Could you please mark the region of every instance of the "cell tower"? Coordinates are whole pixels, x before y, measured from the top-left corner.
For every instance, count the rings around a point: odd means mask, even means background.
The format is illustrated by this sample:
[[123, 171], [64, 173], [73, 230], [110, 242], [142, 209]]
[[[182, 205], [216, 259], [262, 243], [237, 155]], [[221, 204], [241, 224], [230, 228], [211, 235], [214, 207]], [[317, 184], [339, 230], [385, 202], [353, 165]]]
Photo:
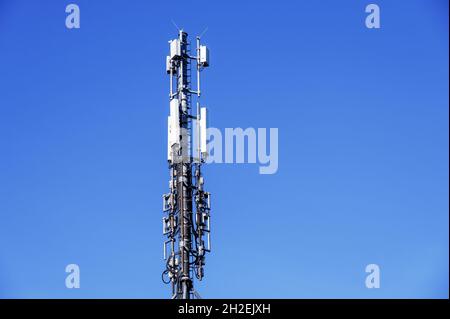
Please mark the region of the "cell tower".
[[[200, 107], [200, 74], [203, 69], [209, 66], [209, 51], [207, 47], [200, 44], [200, 37], [196, 36], [196, 56], [191, 56], [188, 34], [180, 29], [178, 38], [173, 40], [169, 41], [170, 53], [166, 60], [166, 70], [170, 78], [170, 114], [168, 118], [168, 148], [167, 152], [170, 175], [169, 187], [171, 192], [163, 195], [163, 208], [165, 215], [163, 219], [163, 233], [167, 238], [164, 243], [164, 258], [166, 262], [166, 268], [163, 272], [162, 277], [164, 282], [172, 285], [172, 299], [178, 299], [201, 298], [194, 288], [194, 274], [199, 281], [204, 277], [205, 254], [211, 250], [210, 241], [210, 194], [204, 190], [204, 180], [201, 169], [207, 157], [206, 136], [206, 107]], [[191, 62], [196, 64], [196, 73], [197, 87], [196, 91], [191, 89]], [[195, 99], [196, 111], [192, 114], [193, 99]]]

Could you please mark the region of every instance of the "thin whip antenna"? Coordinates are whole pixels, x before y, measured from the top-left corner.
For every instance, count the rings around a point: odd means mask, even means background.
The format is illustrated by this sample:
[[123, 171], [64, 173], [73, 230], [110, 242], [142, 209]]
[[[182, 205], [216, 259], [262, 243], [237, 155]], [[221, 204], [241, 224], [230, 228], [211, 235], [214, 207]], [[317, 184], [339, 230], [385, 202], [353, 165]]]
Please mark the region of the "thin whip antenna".
[[206, 27], [200, 35], [199, 38], [200, 38], [208, 31], [208, 27]]
[[179, 30], [180, 32], [180, 29], [177, 25], [173, 19], [171, 19], [172, 24], [174, 25], [178, 32]]

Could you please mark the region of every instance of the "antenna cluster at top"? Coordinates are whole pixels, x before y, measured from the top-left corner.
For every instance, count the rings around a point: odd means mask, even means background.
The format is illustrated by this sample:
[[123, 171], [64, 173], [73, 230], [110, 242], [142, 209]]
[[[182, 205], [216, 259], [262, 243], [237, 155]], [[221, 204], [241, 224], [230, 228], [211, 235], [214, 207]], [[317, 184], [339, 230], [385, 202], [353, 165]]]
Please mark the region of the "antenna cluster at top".
[[[170, 114], [168, 118], [168, 162], [175, 162], [176, 156], [181, 155], [185, 160], [187, 156], [197, 162], [204, 162], [207, 156], [206, 137], [206, 130], [207, 108], [200, 106], [201, 89], [200, 88], [200, 72], [210, 65], [209, 49], [204, 45], [200, 44], [200, 36], [196, 37], [197, 48], [195, 56], [190, 55], [189, 47], [190, 45], [187, 40], [187, 33], [179, 29], [179, 37], [169, 41], [169, 54], [166, 58], [166, 71], [170, 76]], [[192, 118], [196, 120], [196, 129], [193, 133], [196, 138], [195, 141], [197, 146], [195, 150], [191, 150], [191, 146], [187, 140], [180, 141], [180, 136], [183, 136], [182, 125], [179, 120], [182, 116], [180, 118], [180, 113], [187, 113], [191, 103], [190, 96], [193, 94], [197, 96], [196, 113]], [[190, 67], [191, 61], [196, 61], [197, 79], [197, 90], [192, 90], [190, 86], [191, 78]]]

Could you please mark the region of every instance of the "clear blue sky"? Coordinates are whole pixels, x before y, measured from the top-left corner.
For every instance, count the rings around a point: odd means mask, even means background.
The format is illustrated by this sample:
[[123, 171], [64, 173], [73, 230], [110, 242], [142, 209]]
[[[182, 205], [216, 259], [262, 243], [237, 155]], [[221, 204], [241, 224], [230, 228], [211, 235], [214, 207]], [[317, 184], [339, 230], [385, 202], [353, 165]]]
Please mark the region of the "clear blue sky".
[[[170, 288], [162, 283], [161, 194], [167, 192], [166, 136], [168, 80], [164, 69], [169, 40], [177, 35], [171, 19], [193, 36], [210, 27], [203, 40], [210, 46], [212, 65], [204, 74], [204, 101], [210, 108], [210, 125], [217, 127], [279, 127], [279, 172], [274, 175], [258, 175], [258, 165], [211, 164], [206, 170], [207, 189], [213, 193], [213, 252], [207, 258], [205, 281], [196, 287], [203, 297], [334, 298], [449, 297], [449, 253], [448, 44], [448, 1], [200, 1], [194, 3], [174, 1], [75, 1], [81, 8], [81, 30], [65, 29], [65, 7], [70, 1], [24, 1], [0, 0], [0, 297], [7, 298], [166, 298]], [[365, 5], [374, 2], [381, 7], [381, 30], [365, 28]], [[65, 266], [73, 262], [81, 266], [81, 289], [65, 289]], [[365, 265], [375, 263], [381, 267], [381, 289], [365, 289]]]

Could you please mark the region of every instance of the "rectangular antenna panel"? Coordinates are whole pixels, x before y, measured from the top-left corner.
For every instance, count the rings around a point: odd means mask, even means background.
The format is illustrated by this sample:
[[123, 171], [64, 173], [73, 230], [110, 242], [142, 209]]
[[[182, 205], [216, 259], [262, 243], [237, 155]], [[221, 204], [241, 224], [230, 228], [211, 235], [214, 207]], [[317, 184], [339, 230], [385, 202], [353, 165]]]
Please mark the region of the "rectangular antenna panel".
[[171, 160], [171, 118], [169, 114], [168, 119], [168, 127], [167, 144], [167, 158], [170, 162]]
[[207, 154], [207, 111], [206, 107], [202, 107], [200, 111], [200, 149], [202, 154], [205, 154], [205, 158]]
[[170, 66], [172, 65], [170, 56], [167, 56], [166, 59], [166, 70], [167, 74], [170, 74], [170, 71], [172, 67]]
[[173, 59], [178, 57], [181, 55], [180, 44], [179, 40], [177, 39], [173, 39], [175, 40], [170, 41], [170, 58]]
[[206, 46], [202, 45], [200, 45], [200, 63], [205, 67], [209, 66], [209, 50]]
[[179, 122], [179, 103], [178, 99], [172, 99], [170, 102], [170, 115], [168, 118], [168, 160], [172, 160], [172, 156], [171, 155], [172, 151], [172, 147], [173, 145], [178, 143], [179, 144], [180, 127]]

